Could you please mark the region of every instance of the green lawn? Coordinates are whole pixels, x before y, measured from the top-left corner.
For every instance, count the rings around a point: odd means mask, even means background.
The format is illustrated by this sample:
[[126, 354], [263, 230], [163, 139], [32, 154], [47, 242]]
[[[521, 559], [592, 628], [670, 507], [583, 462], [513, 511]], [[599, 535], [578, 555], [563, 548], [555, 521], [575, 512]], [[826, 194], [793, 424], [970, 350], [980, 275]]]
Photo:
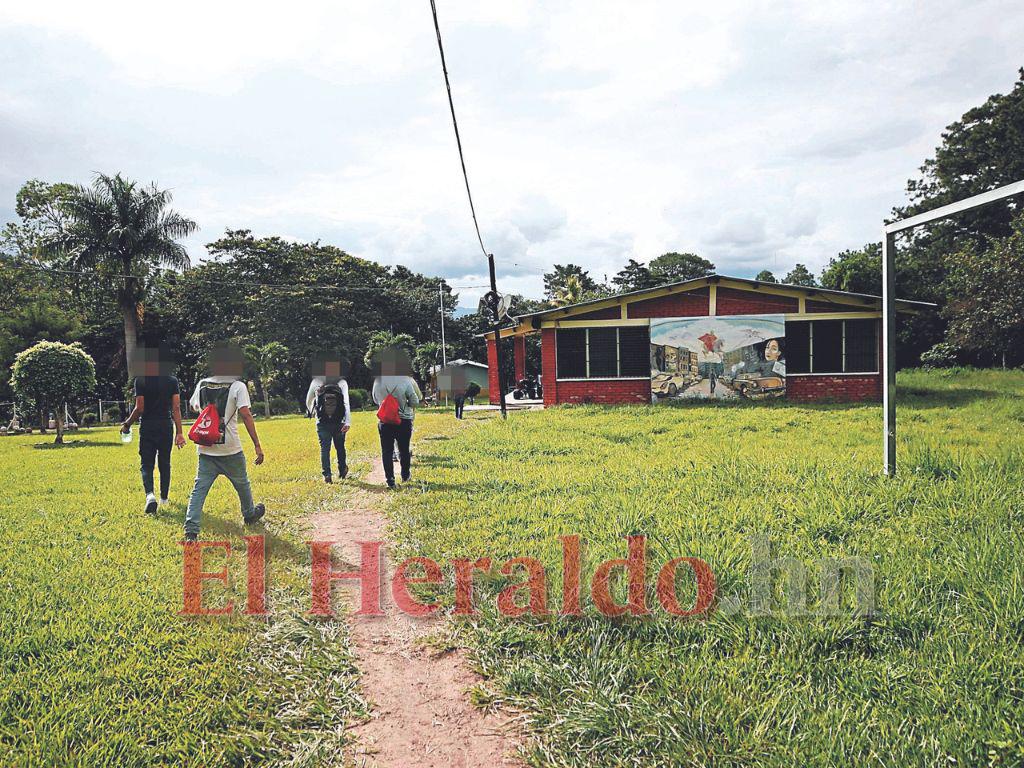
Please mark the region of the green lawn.
[[[271, 619], [181, 618], [181, 521], [197, 463], [193, 446], [175, 452], [171, 507], [154, 518], [143, 515], [136, 443], [122, 445], [114, 428], [87, 430], [67, 437], [76, 443], [60, 448], [51, 447], [52, 436], [30, 435], [0, 439], [0, 535], [0, 765], [123, 766], [170, 764], [205, 766], [252, 764], [295, 759], [294, 765], [334, 764], [345, 738], [344, 725], [363, 712], [342, 621], [321, 623], [307, 621], [309, 570], [303, 522], [310, 511], [343, 505], [344, 486], [322, 484], [315, 436], [311, 422], [297, 417], [258, 422], [268, 462], [250, 471], [257, 499], [266, 501]], [[231, 561], [237, 610], [244, 608], [244, 531], [231, 485], [221, 479], [208, 498], [202, 538], [230, 539], [238, 554]], [[357, 413], [349, 442], [355, 481], [368, 470], [376, 439], [373, 413]], [[219, 606], [225, 590], [212, 583], [203, 591], [208, 605]], [[206, 570], [219, 568], [214, 558]]]
[[[478, 703], [505, 700], [531, 713], [538, 737], [531, 758], [536, 765], [1016, 765], [1024, 762], [1024, 565], [1024, 503], [1024, 373], [980, 372], [949, 376], [914, 372], [901, 377], [901, 475], [892, 481], [881, 478], [879, 406], [797, 405], [571, 408], [512, 414], [506, 423], [476, 414], [459, 424], [445, 411], [424, 412], [416, 421], [416, 480], [390, 499], [394, 534], [402, 551], [439, 558], [532, 555], [550, 565], [552, 608], [558, 609], [559, 535], [578, 533], [587, 541], [587, 563], [624, 555], [626, 534], [647, 533], [654, 565], [679, 554], [702, 557], [714, 568], [721, 596], [745, 595], [752, 533], [769, 535], [774, 553], [807, 564], [812, 590], [808, 615], [762, 617], [718, 612], [705, 622], [682, 623], [657, 612], [650, 620], [510, 620], [497, 618], [486, 597], [504, 584], [499, 576], [479, 580], [484, 615], [458, 628], [491, 681], [473, 693]], [[337, 765], [348, 725], [364, 713], [343, 622], [308, 622], [307, 515], [345, 505], [346, 487], [358, 486], [377, 447], [373, 413], [358, 413], [349, 443], [355, 477], [348, 486], [322, 484], [311, 422], [293, 417], [258, 423], [269, 461], [251, 472], [257, 497], [267, 503], [272, 618], [195, 619], [181, 618], [181, 517], [195, 467], [194, 448], [176, 453], [172, 508], [154, 519], [142, 515], [135, 444], [122, 446], [112, 428], [78, 434], [84, 444], [53, 449], [39, 435], [0, 439], [0, 532], [0, 765]], [[819, 562], [824, 557], [860, 556], [874, 565], [877, 612], [869, 617], [815, 615]], [[232, 564], [236, 604], [244, 602], [242, 536], [233, 492], [222, 480], [208, 501], [203, 537], [228, 538], [240, 549]], [[206, 601], [216, 605], [224, 591], [210, 585]]]
[[[409, 551], [438, 558], [537, 556], [550, 568], [552, 607], [558, 609], [561, 535], [578, 533], [587, 541], [587, 563], [624, 555], [626, 534], [646, 533], [657, 564], [681, 554], [701, 557], [713, 567], [721, 596], [746, 596], [752, 534], [768, 534], [775, 554], [804, 562], [812, 585], [808, 616], [787, 616], [777, 583], [777, 609], [768, 617], [719, 612], [706, 622], [684, 623], [657, 611], [652, 619], [615, 621], [602, 618], [509, 621], [487, 607], [482, 617], [461, 627], [491, 685], [476, 697], [507, 700], [532, 712], [540, 738], [532, 759], [538, 765], [766, 765], [1018, 765], [1024, 762], [1024, 501], [1024, 372], [910, 373], [900, 378], [900, 475], [892, 481], [880, 477], [880, 408], [876, 405], [692, 405], [680, 407], [576, 407], [521, 414], [422, 441], [418, 462], [429, 467], [426, 494], [404, 494], [391, 508], [398, 538]], [[877, 611], [871, 616], [816, 614], [820, 558], [858, 556], [873, 564]], [[504, 582], [495, 578], [482, 580], [492, 594]]]

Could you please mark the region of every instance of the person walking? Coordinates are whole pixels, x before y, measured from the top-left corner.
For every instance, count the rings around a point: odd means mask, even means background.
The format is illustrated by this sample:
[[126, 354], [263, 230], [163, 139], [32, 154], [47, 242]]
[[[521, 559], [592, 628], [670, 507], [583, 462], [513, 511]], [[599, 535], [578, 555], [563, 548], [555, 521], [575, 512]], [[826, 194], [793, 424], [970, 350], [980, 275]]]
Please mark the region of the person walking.
[[210, 368], [212, 375], [198, 382], [190, 399], [190, 406], [195, 413], [211, 405], [215, 406], [219, 419], [220, 437], [211, 445], [197, 444], [199, 459], [197, 473], [185, 516], [184, 531], [186, 541], [194, 541], [198, 538], [203, 507], [209, 491], [216, 479], [222, 474], [231, 482], [239, 498], [241, 515], [245, 524], [252, 525], [265, 515], [265, 505], [254, 503], [246, 462], [239, 435], [238, 420], [242, 420], [252, 441], [255, 454], [254, 465], [261, 465], [265, 459], [250, 409], [251, 403], [248, 389], [242, 378], [244, 367], [244, 355], [236, 345], [225, 345], [214, 348], [211, 354]]
[[179, 381], [170, 374], [170, 361], [163, 358], [158, 349], [138, 347], [132, 368], [138, 372], [134, 381], [135, 406], [121, 426], [122, 433], [128, 433], [135, 422], [139, 421], [139, 450], [141, 479], [146, 496], [144, 510], [148, 514], [154, 514], [158, 508], [157, 498], [154, 494], [154, 464], [159, 468], [160, 482], [160, 507], [168, 504], [171, 475], [171, 458], [172, 444], [180, 448], [185, 445], [181, 422]]
[[378, 428], [380, 439], [382, 462], [388, 487], [396, 488], [393, 457], [397, 445], [402, 482], [408, 482], [411, 478], [411, 456], [410, 445], [416, 406], [420, 403], [422, 396], [418, 387], [411, 376], [412, 366], [407, 353], [403, 349], [391, 347], [383, 350], [374, 356], [373, 365], [375, 376], [371, 395], [374, 402], [380, 407]]
[[313, 362], [313, 376], [306, 397], [307, 412], [316, 416], [316, 427], [320, 448], [322, 474], [326, 483], [332, 483], [331, 449], [332, 443], [337, 454], [340, 479], [345, 479], [348, 473], [345, 440], [351, 425], [351, 414], [348, 384], [342, 376], [344, 362], [338, 357], [321, 356]]

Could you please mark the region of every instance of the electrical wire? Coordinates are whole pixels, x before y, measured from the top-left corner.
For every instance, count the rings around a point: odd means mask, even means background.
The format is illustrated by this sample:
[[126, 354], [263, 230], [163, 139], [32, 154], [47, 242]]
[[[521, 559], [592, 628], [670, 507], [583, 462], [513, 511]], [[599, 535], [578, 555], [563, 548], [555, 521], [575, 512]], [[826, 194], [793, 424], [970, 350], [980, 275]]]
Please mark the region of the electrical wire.
[[431, 8], [447, 93], [455, 136], [457, 144], [461, 167], [473, 222], [480, 247], [486, 259], [489, 255], [483, 243], [478, 223], [470, 187], [459, 130], [456, 117], [451, 88], [445, 57], [436, 8], [435, 0], [430, 0]]

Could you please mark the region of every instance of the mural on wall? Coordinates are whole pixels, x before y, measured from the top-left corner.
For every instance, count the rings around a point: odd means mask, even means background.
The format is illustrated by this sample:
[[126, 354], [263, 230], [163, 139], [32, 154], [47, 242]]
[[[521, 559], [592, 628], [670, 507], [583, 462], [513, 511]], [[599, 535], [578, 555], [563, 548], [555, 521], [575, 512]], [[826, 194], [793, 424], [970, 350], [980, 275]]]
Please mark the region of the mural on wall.
[[780, 315], [722, 316], [652, 319], [650, 327], [652, 382], [652, 393], [656, 400], [687, 399], [725, 399], [742, 398], [758, 400], [785, 396], [785, 317]]

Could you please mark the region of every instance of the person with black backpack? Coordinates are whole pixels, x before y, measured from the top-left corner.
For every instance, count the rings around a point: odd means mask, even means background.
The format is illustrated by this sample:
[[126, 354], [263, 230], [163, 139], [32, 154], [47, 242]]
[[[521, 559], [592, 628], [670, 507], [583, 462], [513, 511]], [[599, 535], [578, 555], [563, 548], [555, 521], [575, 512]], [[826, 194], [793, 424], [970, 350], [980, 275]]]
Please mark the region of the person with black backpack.
[[306, 397], [306, 410], [317, 419], [317, 433], [321, 454], [321, 467], [325, 483], [332, 483], [331, 449], [332, 443], [338, 456], [339, 478], [346, 479], [348, 472], [345, 439], [351, 425], [351, 417], [348, 384], [342, 375], [344, 366], [340, 357], [324, 355], [315, 360], [312, 367], [313, 376]]

